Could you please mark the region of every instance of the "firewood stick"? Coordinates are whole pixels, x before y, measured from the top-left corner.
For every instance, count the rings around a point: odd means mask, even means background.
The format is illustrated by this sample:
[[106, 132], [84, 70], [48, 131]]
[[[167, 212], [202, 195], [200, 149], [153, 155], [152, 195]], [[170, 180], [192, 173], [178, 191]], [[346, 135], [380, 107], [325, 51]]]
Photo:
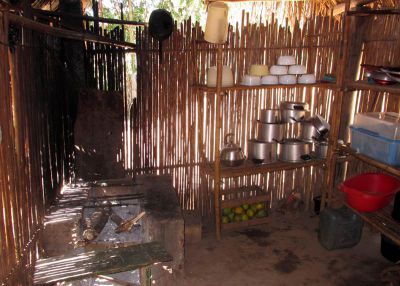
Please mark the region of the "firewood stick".
[[130, 230], [134, 225], [135, 224], [145, 215], [145, 212], [141, 212], [141, 213], [137, 215], [138, 216], [126, 220], [121, 223], [115, 230], [116, 233], [125, 232]]

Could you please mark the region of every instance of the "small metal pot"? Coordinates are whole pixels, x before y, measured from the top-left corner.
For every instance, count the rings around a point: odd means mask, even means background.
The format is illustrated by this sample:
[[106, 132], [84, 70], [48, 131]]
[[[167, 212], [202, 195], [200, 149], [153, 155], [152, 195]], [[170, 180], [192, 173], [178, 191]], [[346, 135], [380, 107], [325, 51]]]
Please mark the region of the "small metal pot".
[[277, 142], [279, 143], [280, 152], [279, 150], [279, 159], [283, 161], [290, 162], [301, 162], [305, 160], [301, 156], [309, 155], [311, 148], [311, 143], [305, 142], [301, 140], [297, 139], [286, 139], [282, 141]]
[[259, 121], [266, 123], [280, 123], [281, 121], [280, 114], [280, 110], [278, 109], [261, 109], [260, 114]]
[[276, 140], [282, 140], [284, 136], [284, 129], [285, 125], [282, 123], [266, 123], [259, 121], [257, 121], [257, 134], [256, 138], [260, 141], [269, 142], [274, 142], [274, 138]]
[[303, 102], [296, 102], [282, 101], [280, 105], [281, 114], [282, 122], [289, 123], [293, 123], [298, 122], [303, 120], [306, 114], [306, 111], [308, 111], [308, 104]]
[[326, 141], [315, 142], [316, 147], [315, 154], [316, 152], [316, 157], [319, 159], [326, 159], [327, 155], [328, 147], [328, 142]]
[[244, 162], [245, 158], [245, 157], [242, 150], [238, 145], [234, 144], [233, 139], [232, 140], [233, 134], [231, 133], [225, 135], [224, 144], [224, 146], [222, 150], [221, 149], [220, 158], [221, 164], [227, 166], [231, 167], [240, 165]]
[[330, 125], [329, 124], [322, 116], [318, 115], [316, 115], [310, 119], [315, 127], [322, 136], [328, 133], [330, 129]]
[[276, 161], [277, 159], [277, 152], [278, 144], [275, 142], [265, 142], [254, 139], [252, 139], [248, 141], [248, 155], [249, 159], [252, 159], [255, 163], [259, 164], [264, 163], [272, 163]]

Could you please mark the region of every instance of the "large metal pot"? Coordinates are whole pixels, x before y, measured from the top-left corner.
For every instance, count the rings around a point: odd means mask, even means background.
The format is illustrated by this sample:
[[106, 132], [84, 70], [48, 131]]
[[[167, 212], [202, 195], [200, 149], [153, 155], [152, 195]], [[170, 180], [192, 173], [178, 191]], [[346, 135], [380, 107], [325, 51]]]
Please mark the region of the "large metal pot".
[[301, 122], [301, 139], [304, 141], [312, 143], [316, 138], [318, 140], [321, 136], [317, 128], [316, 128], [311, 120], [306, 120]]
[[257, 121], [257, 134], [256, 139], [266, 142], [274, 142], [274, 138], [276, 140], [282, 140], [284, 136], [284, 130], [285, 124], [281, 123], [266, 123], [259, 121]]
[[260, 114], [259, 121], [266, 123], [280, 123], [281, 121], [280, 114], [280, 110], [278, 109], [261, 109]]
[[311, 148], [311, 143], [305, 142], [301, 140], [297, 139], [284, 139], [286, 140], [278, 141], [280, 150], [279, 153], [279, 159], [283, 161], [290, 162], [302, 162], [305, 155], [309, 155]]
[[303, 120], [308, 110], [308, 104], [303, 102], [294, 102], [284, 101], [280, 103], [281, 116], [282, 122], [289, 123], [293, 123], [298, 122]]
[[278, 144], [275, 142], [268, 142], [260, 141], [256, 139], [252, 139], [248, 141], [248, 155], [249, 159], [251, 159], [256, 163], [271, 163], [276, 161], [277, 159], [277, 150]]
[[225, 135], [224, 144], [224, 146], [220, 153], [220, 161], [223, 165], [231, 167], [240, 165], [244, 162], [245, 158], [245, 157], [241, 148], [233, 142], [233, 135], [234, 134], [230, 133]]

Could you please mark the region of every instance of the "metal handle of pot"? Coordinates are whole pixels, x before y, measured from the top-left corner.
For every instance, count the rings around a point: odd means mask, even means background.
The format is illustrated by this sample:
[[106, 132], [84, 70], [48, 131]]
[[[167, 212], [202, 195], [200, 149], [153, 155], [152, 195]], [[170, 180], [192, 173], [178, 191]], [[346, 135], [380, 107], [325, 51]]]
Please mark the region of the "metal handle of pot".
[[304, 106], [302, 105], [293, 105], [293, 109], [296, 110], [304, 110]]
[[234, 142], [232, 140], [229, 142], [228, 143], [228, 138], [231, 137], [235, 136], [234, 135], [234, 133], [227, 133], [224, 137], [224, 143], [225, 145], [229, 143], [230, 143]]

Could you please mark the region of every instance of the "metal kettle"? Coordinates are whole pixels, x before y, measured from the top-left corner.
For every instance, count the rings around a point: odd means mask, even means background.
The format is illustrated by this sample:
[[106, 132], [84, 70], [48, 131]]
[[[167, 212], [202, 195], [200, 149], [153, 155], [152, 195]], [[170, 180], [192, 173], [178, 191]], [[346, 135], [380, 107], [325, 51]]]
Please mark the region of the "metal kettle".
[[224, 146], [221, 151], [220, 154], [220, 160], [222, 165], [231, 167], [240, 165], [244, 162], [245, 158], [244, 154], [241, 148], [233, 142], [233, 133], [229, 133], [225, 135], [224, 140]]

